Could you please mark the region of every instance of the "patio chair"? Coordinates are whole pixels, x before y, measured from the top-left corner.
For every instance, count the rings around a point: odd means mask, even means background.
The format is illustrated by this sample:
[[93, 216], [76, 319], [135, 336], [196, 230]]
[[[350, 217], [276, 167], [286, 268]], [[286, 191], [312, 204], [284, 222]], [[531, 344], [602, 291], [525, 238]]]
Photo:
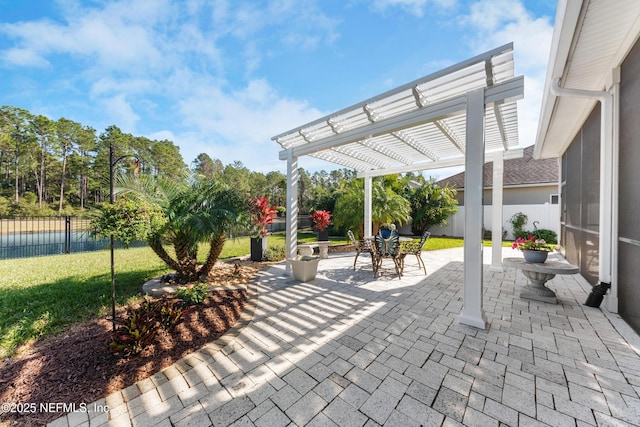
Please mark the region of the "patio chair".
[[348, 236], [354, 246], [356, 253], [353, 266], [354, 270], [355, 270], [358, 257], [361, 253], [367, 253], [372, 254], [371, 240], [362, 240], [364, 239], [358, 240], [356, 239], [352, 230], [348, 230]]
[[401, 267], [401, 272], [405, 271], [404, 270], [404, 262], [407, 255], [415, 255], [418, 261], [418, 268], [422, 267], [426, 276], [426, 268], [424, 262], [421, 257], [423, 247], [426, 242], [430, 236], [430, 232], [426, 231], [422, 235], [419, 242], [408, 242], [403, 244], [400, 251]]
[[389, 238], [386, 239], [382, 237], [381, 233], [375, 234], [375, 243], [373, 246], [373, 262], [374, 274], [376, 276], [382, 264], [382, 259], [391, 259], [394, 263], [395, 269], [400, 279], [402, 275], [401, 270], [402, 256], [400, 252], [399, 235], [394, 229]]

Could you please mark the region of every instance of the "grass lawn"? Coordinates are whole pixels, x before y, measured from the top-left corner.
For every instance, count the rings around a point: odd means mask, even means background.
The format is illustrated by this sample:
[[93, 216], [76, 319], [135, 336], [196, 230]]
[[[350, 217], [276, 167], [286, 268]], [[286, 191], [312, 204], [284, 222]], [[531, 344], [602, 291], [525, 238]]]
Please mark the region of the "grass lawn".
[[[110, 251], [99, 251], [67, 255], [58, 255], [35, 258], [0, 260], [0, 360], [15, 353], [17, 347], [23, 343], [62, 331], [66, 327], [77, 322], [106, 315], [110, 312], [111, 300]], [[115, 250], [116, 292], [117, 304], [121, 305], [141, 297], [141, 285], [146, 281], [170, 271], [149, 248], [131, 248]], [[227, 240], [221, 255], [222, 259], [248, 254], [250, 250], [249, 237]], [[463, 246], [463, 239], [441, 238], [429, 238], [424, 250], [432, 250]], [[269, 236], [269, 246], [285, 246], [284, 232]], [[298, 235], [301, 242], [315, 241], [318, 237], [313, 233], [302, 232]], [[333, 243], [348, 243], [346, 238], [332, 239]], [[201, 250], [200, 255], [203, 262], [207, 251]]]
[[[434, 237], [428, 240], [424, 246], [422, 250], [435, 250], [451, 248], [460, 247], [464, 247], [464, 240], [460, 238]], [[502, 243], [502, 247], [511, 247], [514, 242], [504, 241]], [[492, 243], [490, 240], [483, 240], [483, 246], [487, 247], [491, 247]]]
[[[111, 301], [110, 251], [99, 251], [67, 255], [58, 255], [34, 258], [0, 260], [0, 360], [14, 353], [17, 346], [30, 340], [59, 332], [66, 326], [84, 320], [101, 316], [110, 311]], [[142, 283], [169, 271], [160, 260], [149, 248], [116, 249], [115, 254], [117, 303], [122, 304], [133, 298], [139, 297]]]

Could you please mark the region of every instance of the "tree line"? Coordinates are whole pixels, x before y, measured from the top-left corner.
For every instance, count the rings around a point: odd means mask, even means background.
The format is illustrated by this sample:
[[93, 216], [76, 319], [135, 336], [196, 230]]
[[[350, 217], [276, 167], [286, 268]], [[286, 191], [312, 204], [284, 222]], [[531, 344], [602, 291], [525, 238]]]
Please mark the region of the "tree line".
[[37, 215], [68, 214], [95, 207], [109, 200], [109, 148], [113, 145], [116, 158], [125, 157], [130, 161], [118, 162], [118, 170], [134, 169], [133, 159], [140, 159], [141, 173], [170, 176], [181, 173], [185, 166], [178, 147], [168, 140], [159, 141], [124, 133], [114, 124], [98, 134], [93, 128], [65, 118], [54, 120], [42, 115], [35, 115], [24, 109], [3, 105], [0, 109], [0, 214]]
[[[171, 180], [181, 183], [188, 174], [225, 185], [244, 199], [264, 196], [283, 213], [286, 202], [286, 176], [278, 171], [263, 173], [249, 170], [240, 160], [224, 166], [221, 160], [212, 158], [206, 153], [199, 154], [189, 166], [185, 163], [178, 147], [170, 140], [155, 140], [122, 132], [115, 124], [101, 132], [65, 118], [53, 120], [17, 107], [1, 106], [0, 111], [0, 215], [73, 215], [100, 207], [109, 201], [109, 155], [111, 146], [114, 151], [114, 159], [120, 159], [115, 168], [116, 176], [125, 175]], [[447, 187], [441, 188], [421, 175], [409, 173], [402, 175], [393, 175], [374, 179], [373, 192], [373, 219], [375, 223], [393, 222], [401, 223], [411, 217], [417, 234], [433, 225], [441, 224], [455, 209], [455, 190]], [[361, 231], [363, 206], [363, 180], [356, 178], [355, 172], [347, 168], [309, 173], [301, 167], [299, 171], [298, 194], [299, 214], [310, 214], [318, 209], [333, 212], [334, 227], [342, 231], [351, 228], [356, 232]]]
[[[170, 140], [155, 140], [122, 132], [115, 124], [101, 132], [77, 122], [64, 118], [54, 120], [42, 115], [35, 115], [24, 109], [7, 105], [0, 107], [0, 215], [72, 215], [98, 207], [109, 200], [109, 148], [114, 147], [114, 159], [123, 159], [116, 164], [116, 174], [136, 172], [143, 176], [166, 177], [180, 180], [189, 172], [220, 181], [247, 197], [266, 196], [277, 206], [286, 205], [286, 175], [276, 171], [265, 173], [251, 171], [239, 161], [226, 165], [204, 153], [200, 154], [190, 165], [186, 164], [177, 146]], [[354, 173], [346, 169], [309, 174], [301, 168], [299, 190], [301, 212], [305, 213], [331, 203], [329, 195], [335, 190], [341, 180], [353, 178]]]

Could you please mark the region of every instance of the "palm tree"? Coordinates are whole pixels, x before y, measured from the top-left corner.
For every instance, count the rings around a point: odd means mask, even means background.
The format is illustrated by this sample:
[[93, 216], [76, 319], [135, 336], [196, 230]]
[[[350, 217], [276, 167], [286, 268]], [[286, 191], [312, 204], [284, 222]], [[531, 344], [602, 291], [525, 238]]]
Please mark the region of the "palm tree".
[[422, 235], [423, 232], [434, 226], [439, 226], [446, 225], [447, 219], [457, 211], [456, 189], [448, 186], [441, 187], [432, 180], [427, 181], [423, 179], [413, 179], [418, 186], [415, 189], [408, 185], [405, 196], [409, 200], [411, 205], [412, 225], [412, 232], [416, 235]]
[[[338, 196], [333, 214], [333, 221], [336, 226], [351, 229], [362, 237], [364, 229], [364, 181], [360, 179], [353, 179], [349, 181], [342, 181], [338, 190]], [[385, 185], [385, 179], [374, 179], [372, 183], [372, 221], [374, 225], [374, 232], [381, 223], [401, 223], [410, 219], [410, 204], [406, 199], [396, 193], [389, 187]]]
[[[223, 248], [228, 233], [234, 233], [245, 227], [249, 207], [246, 199], [237, 192], [217, 181], [189, 176], [182, 182], [177, 183], [161, 178], [142, 177], [136, 182], [131, 182], [130, 178], [122, 177], [118, 180], [124, 186], [120, 193], [131, 193], [161, 207], [166, 217], [166, 222], [162, 227], [149, 234], [147, 238], [150, 247], [168, 266], [176, 271], [176, 280], [183, 283], [195, 281], [207, 276], [215, 264]], [[198, 265], [197, 260], [198, 246], [201, 242], [210, 245], [204, 264]], [[166, 245], [173, 246], [175, 258], [166, 250]]]

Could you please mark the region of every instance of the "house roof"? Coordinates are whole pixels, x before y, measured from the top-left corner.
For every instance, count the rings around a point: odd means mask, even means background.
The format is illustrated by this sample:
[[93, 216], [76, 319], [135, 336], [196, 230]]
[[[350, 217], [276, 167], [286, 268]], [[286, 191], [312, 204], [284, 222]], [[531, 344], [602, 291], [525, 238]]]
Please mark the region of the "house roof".
[[613, 72], [622, 62], [638, 38], [640, 31], [640, 0], [561, 0], [558, 4], [551, 49], [550, 59], [546, 79], [534, 154], [536, 158], [559, 156], [565, 151], [594, 107], [597, 99], [571, 96], [558, 96], [551, 92], [552, 82], [559, 80], [561, 88], [600, 91], [607, 89], [617, 78]]
[[307, 155], [354, 169], [360, 173], [371, 176], [447, 167], [465, 164], [468, 96], [473, 93], [482, 93], [484, 97], [484, 131], [485, 153], [520, 149], [518, 141], [517, 101], [523, 97], [524, 77], [514, 77], [513, 44], [507, 44], [403, 85], [399, 87], [273, 137], [283, 149], [280, 153], [280, 160]]
[[[533, 158], [534, 146], [531, 146], [524, 149], [522, 158], [504, 160], [503, 186], [513, 186], [547, 184], [554, 184], [558, 182], [559, 170], [558, 164], [556, 158], [537, 160]], [[437, 182], [439, 186], [444, 186], [445, 184], [454, 185], [459, 189], [464, 187], [465, 172], [463, 172]], [[483, 174], [483, 187], [492, 187], [493, 163], [484, 163]]]

